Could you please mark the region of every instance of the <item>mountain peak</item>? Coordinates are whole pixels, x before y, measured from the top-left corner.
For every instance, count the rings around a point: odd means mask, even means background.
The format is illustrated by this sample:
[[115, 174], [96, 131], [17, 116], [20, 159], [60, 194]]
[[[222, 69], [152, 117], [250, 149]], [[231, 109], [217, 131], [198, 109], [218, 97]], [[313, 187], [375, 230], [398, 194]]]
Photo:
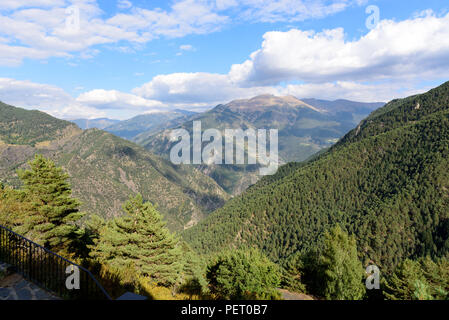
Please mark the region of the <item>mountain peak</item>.
[[225, 106], [235, 111], [236, 110], [250, 109], [254, 110], [261, 109], [274, 106], [295, 107], [299, 107], [308, 108], [318, 112], [323, 112], [323, 111], [306, 103], [291, 95], [285, 96], [277, 96], [270, 94], [264, 94], [248, 99], [241, 99], [232, 101]]

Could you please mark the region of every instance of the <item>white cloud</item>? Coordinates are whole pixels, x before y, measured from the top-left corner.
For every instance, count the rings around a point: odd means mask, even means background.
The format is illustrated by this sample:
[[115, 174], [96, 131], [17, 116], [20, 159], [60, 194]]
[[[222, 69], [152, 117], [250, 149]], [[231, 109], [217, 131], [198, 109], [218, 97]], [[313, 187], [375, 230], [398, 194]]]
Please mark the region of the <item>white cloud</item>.
[[[436, 81], [449, 75], [449, 14], [440, 17], [429, 11], [399, 22], [388, 20], [381, 21], [378, 27], [359, 39], [348, 40], [342, 28], [319, 32], [294, 29], [286, 32], [266, 32], [260, 49], [251, 54], [245, 62], [231, 66], [228, 74], [204, 73], [176, 73], [156, 76], [148, 82], [128, 93], [99, 89], [81, 93], [76, 100], [59, 88], [43, 85], [37, 89], [29, 82], [14, 82], [17, 89], [10, 83], [16, 80], [7, 79], [9, 89], [0, 89], [0, 101], [3, 96], [24, 106], [33, 105], [41, 106], [53, 114], [85, 109], [89, 112], [103, 113], [107, 110], [129, 110], [133, 112], [146, 112], [176, 108], [202, 109], [235, 99], [252, 97], [260, 94], [293, 95], [299, 98], [311, 97], [329, 99], [343, 98], [361, 101], [385, 101], [425, 91], [421, 84], [427, 81]], [[81, 37], [75, 34], [53, 33], [46, 36], [45, 29], [57, 25], [57, 8], [54, 16], [38, 23], [42, 26], [27, 34], [20, 31], [31, 26], [26, 24], [43, 18], [31, 9], [17, 13], [17, 25], [11, 19], [0, 16], [0, 31], [3, 26], [8, 34], [16, 34], [22, 41], [30, 44], [29, 48], [9, 43], [10, 37], [1, 35], [0, 44], [0, 63], [16, 64], [26, 57], [43, 59], [51, 55], [68, 56], [73, 50], [82, 52], [87, 57], [97, 53], [89, 49], [91, 44], [129, 37], [137, 42], [149, 39], [153, 36], [178, 36], [186, 33], [199, 32], [201, 26], [218, 27], [206, 13], [211, 6], [208, 1], [198, 2], [187, 0], [174, 3], [172, 11], [133, 9], [130, 14], [120, 14], [106, 21], [100, 19], [94, 2], [87, 2], [89, 12], [95, 21], [91, 29], [79, 31], [84, 37], [81, 44], [74, 44], [66, 39]], [[222, 10], [234, 10], [234, 1], [222, 1], [214, 4]], [[189, 25], [185, 19], [183, 27], [173, 25], [179, 15], [194, 18]], [[193, 46], [184, 43], [179, 50], [194, 50]], [[140, 31], [149, 27], [150, 33], [145, 34]], [[22, 22], [25, 15], [30, 22]], [[253, 6], [258, 5], [259, 1], [253, 0]], [[31, 89], [29, 93], [20, 86]], [[287, 2], [279, 1], [279, 5]]]
[[276, 93], [276, 88], [262, 87], [241, 88], [232, 82], [228, 75], [215, 74], [211, 73], [175, 73], [167, 75], [159, 75], [155, 77], [149, 82], [140, 87], [133, 90], [134, 94], [144, 97], [148, 99], [153, 99], [167, 103], [190, 106], [191, 105], [199, 107], [204, 106], [212, 106], [216, 104], [225, 102], [231, 99], [250, 97], [260, 94], [267, 93]]
[[[320, 18], [340, 12], [351, 6], [358, 5], [362, 5], [368, 1], [362, 0], [333, 0], [329, 1], [321, 0], [277, 0], [273, 1], [255, 0], [241, 0], [237, 2], [240, 7], [239, 19], [247, 21], [277, 22], [281, 22], [291, 21], [289, 22], [302, 21], [312, 18]], [[238, 6], [234, 1], [221, 0], [216, 2], [222, 6], [224, 2], [226, 7]]]
[[347, 41], [343, 29], [339, 28], [317, 33], [313, 31], [305, 31], [294, 29], [287, 32], [269, 32], [265, 34], [261, 49], [251, 54], [250, 59], [241, 64], [232, 66], [230, 73], [232, 79], [246, 86], [259, 85], [274, 85], [282, 81], [296, 80], [315, 83], [326, 81], [372, 81], [384, 79], [432, 79], [449, 75], [449, 15], [438, 17], [428, 11], [427, 15], [399, 22], [388, 20], [381, 21], [376, 29], [372, 30], [366, 35], [357, 40]]
[[96, 89], [80, 94], [76, 100], [79, 103], [98, 109], [136, 109], [140, 111], [160, 110], [166, 108], [164, 104], [158, 101], [145, 99], [145, 98], [131, 94], [125, 93], [115, 90], [110, 90]]
[[181, 45], [179, 48], [180, 50], [185, 51], [195, 51], [195, 49], [192, 45], [186, 44], [185, 45]]
[[160, 101], [173, 107], [180, 107], [200, 110], [237, 99], [250, 98], [261, 94], [292, 95], [299, 98], [342, 99], [346, 99], [364, 102], [386, 102], [393, 99], [421, 93], [430, 88], [423, 88], [415, 81], [388, 81], [372, 83], [365, 82], [343, 81], [312, 83], [266, 86], [240, 87], [238, 83], [232, 81], [231, 77], [227, 75], [208, 73], [176, 73], [174, 74], [156, 76], [149, 82], [140, 87], [133, 90], [134, 94], [150, 99]]
[[0, 10], [12, 10], [25, 7], [45, 7], [60, 6], [64, 5], [65, 1], [63, 0], [2, 0], [0, 3]]
[[117, 3], [117, 7], [120, 9], [128, 9], [132, 7], [133, 5], [130, 1], [126, 0], [118, 0]]
[[430, 87], [417, 87], [417, 83], [412, 82], [406, 83], [401, 81], [378, 83], [361, 83], [349, 81], [335, 81], [337, 82], [314, 83], [295, 85], [291, 84], [279, 90], [280, 95], [291, 95], [302, 98], [316, 98], [328, 100], [345, 99], [362, 102], [387, 102], [396, 98], [400, 98], [421, 93], [430, 89]]
[[[118, 110], [117, 116], [127, 118], [127, 115], [135, 115], [140, 113], [166, 111], [168, 106], [158, 101], [149, 100], [138, 96], [113, 90], [93, 90], [82, 93], [75, 99], [69, 94], [61, 88], [51, 85], [5, 78], [0, 78], [0, 101], [11, 105], [28, 109], [36, 109], [50, 114], [56, 117], [65, 119], [84, 118], [93, 118], [104, 117], [110, 113]], [[77, 87], [74, 91], [79, 91], [85, 89], [82, 87]]]
[[104, 13], [100, 8], [95, 0], [73, 0], [69, 3], [62, 1], [23, 1], [2, 3], [0, 7], [0, 34], [2, 46], [0, 53], [0, 65], [19, 65], [25, 58], [40, 59], [46, 59], [50, 57], [67, 57], [87, 51], [95, 45], [110, 44], [126, 41], [135, 44], [141, 44], [162, 36], [173, 37], [179, 37], [189, 34], [203, 34], [219, 30], [220, 26], [228, 22], [228, 18], [212, 12], [208, 6], [201, 1], [185, 0], [176, 2], [169, 11], [163, 11], [159, 9], [151, 10], [135, 8], [129, 13], [119, 13], [109, 18], [105, 18]]
[[60, 88], [51, 85], [35, 83], [30, 81], [22, 81], [6, 78], [0, 78], [0, 101], [11, 105], [28, 109], [36, 109], [50, 114], [59, 118], [78, 118], [76, 117], [90, 118], [103, 117], [106, 113], [97, 109], [81, 104], [73, 99], [74, 98]]
[[[201, 111], [221, 103], [225, 103], [235, 99], [250, 98], [260, 94], [291, 95], [301, 98], [313, 97], [331, 100], [341, 98], [367, 102], [380, 101], [385, 101], [422, 92], [428, 88], [413, 88], [413, 84], [408, 85], [411, 89], [405, 90], [402, 82], [378, 84], [362, 84], [354, 82], [343, 82], [295, 85], [289, 85], [285, 87], [266, 87], [240, 88], [233, 83], [224, 75], [195, 73], [197, 74], [175, 74], [164, 76], [158, 76], [153, 82], [135, 90], [134, 94], [125, 93], [114, 90], [104, 90], [100, 89], [88, 91], [80, 94], [76, 99], [59, 87], [27, 81], [22, 81], [6, 78], [0, 78], [0, 101], [16, 106], [28, 109], [37, 109], [59, 118], [69, 119], [82, 118], [96, 118], [114, 115], [114, 118], [126, 119], [138, 114], [165, 111], [178, 108]], [[83, 87], [76, 87], [75, 91], [83, 90]], [[147, 99], [136, 94], [147, 95]]]

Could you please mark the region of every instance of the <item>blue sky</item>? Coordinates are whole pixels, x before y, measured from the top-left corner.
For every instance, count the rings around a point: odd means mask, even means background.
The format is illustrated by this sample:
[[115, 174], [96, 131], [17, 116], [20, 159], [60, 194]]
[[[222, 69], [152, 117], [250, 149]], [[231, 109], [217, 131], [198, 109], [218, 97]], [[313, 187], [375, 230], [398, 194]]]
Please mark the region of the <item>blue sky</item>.
[[[107, 117], [125, 119], [144, 112], [156, 112], [179, 108], [203, 110], [237, 98], [248, 98], [258, 94], [294, 95], [299, 98], [348, 99], [363, 101], [384, 101], [424, 91], [449, 79], [449, 5], [448, 1], [364, 0], [279, 0], [273, 1], [251, 0], [190, 0], [168, 1], [138, 0], [1, 0], [0, 5], [0, 100], [18, 106], [45, 111], [62, 118], [84, 118]], [[374, 5], [379, 9], [380, 19], [374, 28], [368, 29], [366, 8]]]

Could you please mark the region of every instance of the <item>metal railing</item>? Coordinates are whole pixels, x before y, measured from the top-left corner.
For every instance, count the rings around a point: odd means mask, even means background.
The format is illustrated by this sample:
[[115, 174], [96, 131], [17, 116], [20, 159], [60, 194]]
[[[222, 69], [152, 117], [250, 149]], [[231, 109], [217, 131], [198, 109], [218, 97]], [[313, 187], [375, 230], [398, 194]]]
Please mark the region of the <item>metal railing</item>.
[[[27, 279], [61, 298], [65, 299], [112, 300], [109, 295], [93, 275], [86, 269], [62, 257], [57, 254], [1, 225], [0, 226], [0, 261], [12, 265], [15, 271]], [[67, 280], [71, 275], [76, 273], [76, 282], [74, 286], [68, 285], [72, 279]]]

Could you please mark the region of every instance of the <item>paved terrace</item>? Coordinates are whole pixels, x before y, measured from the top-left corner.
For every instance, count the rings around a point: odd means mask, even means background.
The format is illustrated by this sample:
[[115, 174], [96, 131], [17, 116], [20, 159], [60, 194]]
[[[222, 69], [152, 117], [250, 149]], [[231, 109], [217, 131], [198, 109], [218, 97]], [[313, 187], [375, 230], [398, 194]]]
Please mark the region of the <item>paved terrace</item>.
[[20, 275], [16, 273], [12, 273], [8, 270], [10, 270], [6, 264], [0, 262], [0, 300], [60, 300], [59, 298], [51, 294], [40, 288], [34, 284], [26, 280]]

